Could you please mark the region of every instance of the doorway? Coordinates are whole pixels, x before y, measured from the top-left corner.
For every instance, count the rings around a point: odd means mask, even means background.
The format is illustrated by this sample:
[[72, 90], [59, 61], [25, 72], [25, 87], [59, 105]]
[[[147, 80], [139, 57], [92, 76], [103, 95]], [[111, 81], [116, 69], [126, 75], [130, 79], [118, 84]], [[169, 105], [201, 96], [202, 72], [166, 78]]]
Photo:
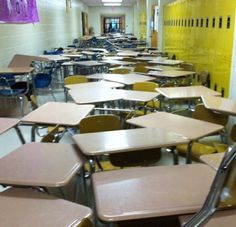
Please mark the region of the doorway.
[[124, 31], [125, 20], [125, 16], [123, 15], [120, 15], [116, 16], [101, 16], [101, 33], [105, 34], [108, 33], [123, 33]]

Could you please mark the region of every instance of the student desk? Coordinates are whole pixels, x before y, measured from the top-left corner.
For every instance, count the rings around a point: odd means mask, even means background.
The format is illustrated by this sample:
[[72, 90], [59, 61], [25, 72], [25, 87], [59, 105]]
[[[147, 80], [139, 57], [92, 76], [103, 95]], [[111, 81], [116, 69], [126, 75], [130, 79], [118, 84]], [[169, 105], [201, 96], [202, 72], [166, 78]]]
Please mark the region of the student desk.
[[150, 61], [163, 60], [167, 59], [167, 57], [153, 56], [143, 56], [141, 57], [136, 57], [135, 60], [142, 61]]
[[202, 95], [201, 97], [205, 107], [208, 109], [215, 111], [220, 112], [224, 114], [234, 115], [235, 117], [236, 113], [236, 101], [234, 100], [229, 99], [220, 97], [216, 97], [207, 95]]
[[225, 154], [226, 153], [216, 153], [214, 154], [202, 155], [200, 158], [200, 160], [204, 162], [206, 164], [210, 166], [217, 171], [219, 166], [220, 166], [220, 164]]
[[157, 91], [165, 97], [169, 99], [190, 99], [199, 98], [203, 95], [219, 96], [221, 95], [220, 93], [203, 86], [187, 86], [185, 87], [170, 87], [156, 88]]
[[135, 62], [124, 61], [116, 60], [102, 60], [98, 62], [105, 63], [111, 65], [115, 65], [124, 66], [133, 65], [137, 63]]
[[196, 212], [202, 205], [209, 191], [212, 182], [216, 172], [207, 165], [199, 164], [193, 164], [191, 165], [167, 166], [144, 167], [132, 168], [96, 173], [92, 175], [92, 180], [95, 198], [96, 208], [98, 216], [102, 221], [109, 222], [116, 222], [126, 220], [130, 220], [155, 217], [167, 216], [191, 213]]
[[155, 60], [149, 61], [149, 63], [153, 63], [161, 65], [165, 65], [174, 66], [179, 65], [184, 62], [180, 60], [171, 60], [165, 59], [167, 60]]
[[[236, 209], [230, 209], [228, 210], [224, 210], [215, 212], [208, 222], [203, 226], [205, 227], [231, 227], [235, 226], [236, 220]], [[184, 215], [186, 216], [181, 216], [179, 217], [181, 225], [187, 222], [192, 216], [193, 215]]]
[[35, 69], [32, 67], [9, 67], [7, 68], [0, 68], [0, 74], [19, 74], [17, 75], [22, 74], [28, 74], [33, 73], [31, 72]]
[[58, 124], [64, 126], [74, 126], [78, 125], [83, 118], [93, 110], [94, 106], [95, 105], [77, 105], [73, 103], [51, 102], [47, 102], [49, 103], [44, 104], [21, 119], [21, 122], [26, 123], [34, 123], [41, 124], [56, 125]]
[[77, 226], [84, 218], [88, 218], [93, 214], [90, 208], [74, 203], [61, 199], [30, 189], [16, 188], [12, 188], [0, 193], [0, 204], [1, 202], [0, 214], [1, 226], [9, 226], [14, 227], [25, 226], [36, 226], [34, 227], [48, 226], [52, 227]]
[[184, 87], [170, 87], [156, 88], [156, 91], [160, 93], [162, 96], [170, 101], [170, 100], [181, 99], [185, 99], [189, 100], [192, 99], [196, 99], [201, 98], [202, 95], [218, 96], [222, 95], [220, 93], [203, 86], [188, 86]]
[[25, 141], [21, 132], [17, 126], [20, 121], [19, 119], [11, 118], [0, 118], [0, 135], [2, 134], [8, 130], [14, 127], [16, 131], [18, 136], [19, 136], [19, 138], [24, 145]]
[[189, 144], [188, 154], [186, 160], [187, 164], [191, 162], [191, 149], [192, 141], [199, 139], [202, 137], [221, 131], [224, 127], [221, 125], [215, 124], [207, 122], [186, 117], [165, 112], [155, 112], [157, 113], [152, 113], [147, 115], [134, 118], [127, 120], [127, 123], [141, 127], [149, 127], [153, 128], [165, 129], [176, 133], [184, 136], [191, 141]]
[[127, 85], [131, 85], [135, 83], [136, 82], [140, 82], [151, 81], [155, 80], [155, 78], [148, 76], [133, 73], [131, 74], [121, 74], [114, 76], [114, 73], [113, 75], [107, 74], [104, 75], [104, 80], [112, 81], [114, 82], [121, 83]]
[[[81, 83], [77, 84], [66, 85], [64, 86], [68, 89], [89, 89], [106, 88], [120, 88], [124, 87], [124, 84], [114, 82], [106, 81], [98, 81], [96, 82]], [[94, 78], [97, 78], [101, 76], [98, 74], [93, 74], [94, 76]], [[90, 77], [88, 76], [88, 78], [92, 78]]]
[[101, 86], [99, 86], [94, 89], [88, 88], [83, 87], [85, 88], [70, 89], [69, 92], [70, 96], [71, 96], [75, 103], [80, 104], [99, 103], [107, 102], [122, 99], [122, 98], [121, 94], [117, 93], [115, 89], [106, 88]]
[[0, 183], [6, 185], [16, 185], [44, 187], [61, 187], [67, 184], [78, 171], [83, 166], [84, 162], [83, 158], [74, 145], [69, 144], [47, 143], [28, 143], [23, 145], [7, 155], [0, 159]]
[[[23, 123], [29, 124], [44, 125], [59, 125], [68, 127], [72, 126], [77, 126], [83, 118], [87, 115], [93, 110], [94, 106], [95, 105], [81, 105], [81, 106], [74, 103], [47, 102], [49, 103], [44, 104], [21, 119], [22, 124]], [[35, 139], [35, 133], [33, 129], [32, 131], [32, 141], [36, 140]]]
[[45, 58], [49, 61], [59, 62], [60, 61], [67, 61], [71, 59], [68, 57], [67, 57], [60, 55], [39, 55], [39, 57], [41, 57]]
[[148, 75], [157, 77], [166, 78], [170, 78], [175, 79], [177, 78], [189, 76], [194, 74], [197, 72], [189, 71], [173, 70], [168, 70], [164, 71], [150, 71], [149, 70]]
[[175, 70], [181, 70], [183, 69], [179, 67], [169, 66], [157, 65], [159, 66], [145, 66], [146, 68], [152, 70], [156, 71], [160, 71]]
[[[73, 136], [75, 142], [83, 153], [87, 156], [92, 160], [94, 156], [98, 156], [103, 155], [117, 153], [133, 151], [139, 152], [139, 150], [143, 150], [155, 148], [168, 147], [172, 147], [176, 145], [189, 142], [186, 138], [178, 134], [167, 131], [154, 128], [141, 128], [139, 129], [120, 130], [105, 132], [101, 132], [80, 134]], [[91, 165], [93, 171], [94, 173], [93, 167]]]
[[123, 51], [119, 52], [118, 51], [117, 56], [128, 57], [137, 57], [139, 54], [139, 52], [131, 51], [124, 51], [122, 52]]

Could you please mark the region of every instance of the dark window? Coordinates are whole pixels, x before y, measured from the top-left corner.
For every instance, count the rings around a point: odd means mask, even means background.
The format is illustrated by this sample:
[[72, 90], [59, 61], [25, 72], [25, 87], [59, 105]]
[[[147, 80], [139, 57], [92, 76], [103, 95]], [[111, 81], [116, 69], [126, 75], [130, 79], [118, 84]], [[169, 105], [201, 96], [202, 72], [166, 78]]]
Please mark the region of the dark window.
[[215, 28], [216, 18], [214, 16], [212, 22], [212, 27]]
[[196, 27], [200, 26], [199, 25], [199, 19], [196, 19]]
[[221, 17], [219, 17], [219, 28], [222, 28], [223, 18]]
[[204, 21], [203, 17], [202, 19], [201, 17], [200, 27], [203, 27]]
[[209, 24], [209, 18], [206, 18], [206, 28], [208, 28]]
[[230, 29], [231, 19], [231, 17], [229, 15], [227, 18], [227, 29]]

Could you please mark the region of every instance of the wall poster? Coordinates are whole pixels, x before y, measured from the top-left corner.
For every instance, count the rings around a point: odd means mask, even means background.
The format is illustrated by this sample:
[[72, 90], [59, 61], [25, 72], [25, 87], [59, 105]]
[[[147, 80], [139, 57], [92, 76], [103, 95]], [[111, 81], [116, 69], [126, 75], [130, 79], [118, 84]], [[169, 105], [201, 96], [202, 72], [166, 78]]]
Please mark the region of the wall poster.
[[37, 9], [36, 0], [0, 0], [0, 23], [32, 23], [39, 22], [38, 12]]

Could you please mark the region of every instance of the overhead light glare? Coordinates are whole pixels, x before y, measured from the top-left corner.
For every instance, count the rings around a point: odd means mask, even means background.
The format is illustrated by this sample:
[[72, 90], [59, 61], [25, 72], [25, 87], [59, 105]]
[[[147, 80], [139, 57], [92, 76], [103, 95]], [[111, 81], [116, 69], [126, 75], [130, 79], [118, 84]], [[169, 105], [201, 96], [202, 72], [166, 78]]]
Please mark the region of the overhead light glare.
[[103, 3], [122, 3], [122, 0], [102, 0]]
[[102, 5], [107, 6], [121, 6], [121, 3], [105, 3]]

